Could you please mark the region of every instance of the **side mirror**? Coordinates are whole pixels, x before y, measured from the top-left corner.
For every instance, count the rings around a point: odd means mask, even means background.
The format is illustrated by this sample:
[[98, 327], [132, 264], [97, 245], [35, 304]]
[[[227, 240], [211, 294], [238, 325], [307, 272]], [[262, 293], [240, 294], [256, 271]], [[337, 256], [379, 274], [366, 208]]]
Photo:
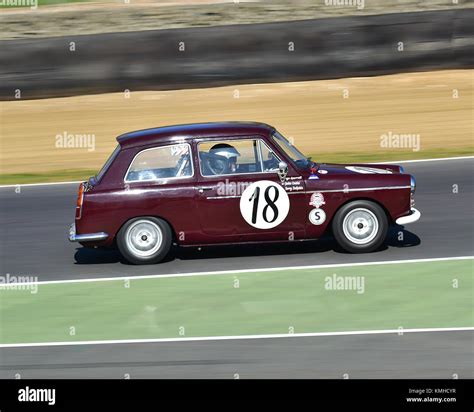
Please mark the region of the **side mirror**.
[[282, 161], [282, 162], [279, 163], [278, 170], [278, 176], [279, 176], [282, 183], [284, 183], [287, 175], [288, 173], [288, 167], [287, 163], [286, 163]]

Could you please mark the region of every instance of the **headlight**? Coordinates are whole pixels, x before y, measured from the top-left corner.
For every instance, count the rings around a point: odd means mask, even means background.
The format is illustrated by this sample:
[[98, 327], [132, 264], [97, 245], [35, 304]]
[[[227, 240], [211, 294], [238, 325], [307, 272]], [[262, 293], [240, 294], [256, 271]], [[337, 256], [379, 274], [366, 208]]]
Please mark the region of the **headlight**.
[[416, 181], [414, 177], [412, 176], [410, 176], [411, 193], [414, 194], [416, 189]]

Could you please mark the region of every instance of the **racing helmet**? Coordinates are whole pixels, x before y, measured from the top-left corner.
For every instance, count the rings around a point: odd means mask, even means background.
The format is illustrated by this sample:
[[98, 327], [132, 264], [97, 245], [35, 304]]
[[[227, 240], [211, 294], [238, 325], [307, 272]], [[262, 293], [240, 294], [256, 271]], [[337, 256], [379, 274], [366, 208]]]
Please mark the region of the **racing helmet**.
[[238, 156], [239, 158], [240, 154], [232, 145], [224, 143], [220, 143], [215, 145], [209, 150], [209, 153], [225, 157], [227, 159], [232, 162], [236, 162]]

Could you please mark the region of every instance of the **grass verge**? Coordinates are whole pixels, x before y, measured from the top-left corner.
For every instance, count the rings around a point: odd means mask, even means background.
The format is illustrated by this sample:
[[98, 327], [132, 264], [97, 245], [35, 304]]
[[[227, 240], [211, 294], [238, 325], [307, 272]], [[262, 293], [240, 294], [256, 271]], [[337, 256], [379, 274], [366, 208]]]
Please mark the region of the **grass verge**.
[[90, 177], [97, 174], [98, 170], [89, 169], [85, 170], [79, 169], [70, 169], [68, 170], [64, 170], [47, 172], [37, 173], [28, 173], [8, 174], [0, 175], [0, 184], [23, 184], [36, 183], [59, 182], [78, 181], [85, 180]]
[[[447, 261], [403, 263], [399, 264], [244, 273], [208, 276], [142, 279], [113, 281], [39, 285], [37, 290], [14, 290], [3, 286], [0, 290], [0, 342], [5, 343], [183, 337], [316, 332], [435, 327], [473, 327], [473, 259]], [[357, 277], [352, 289], [328, 289], [330, 279], [345, 283], [349, 277]]]

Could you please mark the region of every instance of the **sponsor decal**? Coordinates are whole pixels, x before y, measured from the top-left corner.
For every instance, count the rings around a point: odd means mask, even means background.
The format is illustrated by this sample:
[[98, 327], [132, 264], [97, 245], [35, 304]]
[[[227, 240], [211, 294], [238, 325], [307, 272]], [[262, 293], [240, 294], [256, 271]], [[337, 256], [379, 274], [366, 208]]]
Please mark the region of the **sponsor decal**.
[[319, 178], [316, 174], [317, 168], [315, 167], [311, 167], [310, 170], [310, 174], [309, 179], [319, 179]]
[[308, 217], [310, 222], [314, 225], [320, 225], [324, 223], [326, 219], [326, 214], [324, 210], [319, 208], [315, 208], [310, 211]]
[[328, 171], [323, 169], [321, 169], [317, 171], [319, 172], [317, 173], [322, 174], [328, 174]]
[[345, 168], [348, 170], [358, 173], [365, 174], [392, 174], [392, 170], [383, 169], [379, 169], [370, 167], [352, 166], [346, 166]]
[[320, 208], [322, 205], [326, 204], [324, 198], [323, 194], [319, 192], [317, 192], [312, 194], [310, 200], [309, 205], [310, 205], [316, 208]]
[[302, 176], [295, 176], [293, 177], [286, 177], [285, 181], [282, 184], [287, 192], [291, 192], [302, 191], [304, 190]]
[[240, 199], [240, 212], [245, 221], [250, 225], [258, 229], [270, 229], [279, 225], [287, 217], [290, 206], [289, 196], [283, 187], [273, 181], [263, 180], [250, 184], [244, 191]]

